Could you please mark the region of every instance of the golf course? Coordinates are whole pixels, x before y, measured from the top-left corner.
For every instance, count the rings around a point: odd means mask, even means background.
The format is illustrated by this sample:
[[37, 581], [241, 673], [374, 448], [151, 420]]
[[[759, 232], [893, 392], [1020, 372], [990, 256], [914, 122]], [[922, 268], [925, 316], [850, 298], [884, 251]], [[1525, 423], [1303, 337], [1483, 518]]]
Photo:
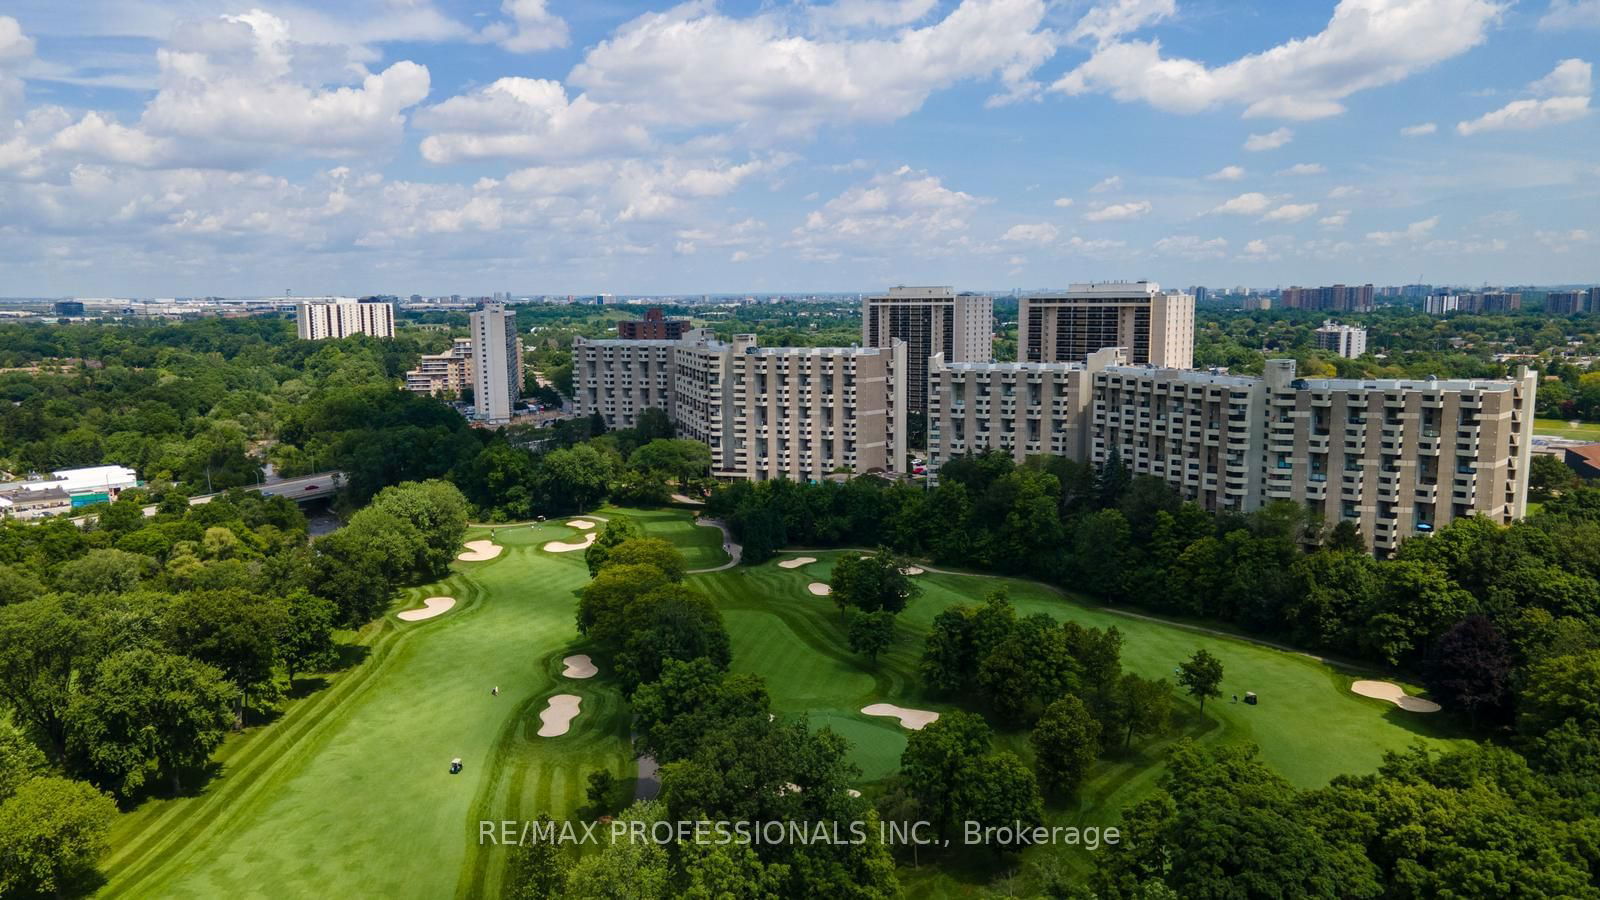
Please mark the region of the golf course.
[[[560, 522], [472, 528], [466, 538], [500, 548], [491, 558], [457, 563], [448, 579], [406, 591], [384, 619], [349, 637], [351, 664], [334, 674], [301, 682], [304, 689], [275, 720], [230, 737], [217, 756], [217, 774], [195, 795], [146, 801], [118, 820], [102, 896], [190, 898], [296, 896], [498, 897], [508, 851], [478, 842], [478, 821], [580, 814], [587, 774], [607, 768], [632, 789], [627, 710], [601, 656], [575, 630], [577, 593], [589, 579], [582, 552], [567, 549], [595, 531]], [[689, 582], [715, 599], [733, 641], [733, 670], [764, 675], [778, 715], [804, 717], [847, 738], [865, 795], [895, 770], [908, 733], [895, 718], [862, 713], [877, 703], [938, 712], [951, 706], [921, 691], [916, 669], [924, 634], [939, 611], [1006, 585], [1019, 614], [1041, 613], [1123, 633], [1123, 666], [1145, 677], [1171, 677], [1174, 666], [1202, 647], [1218, 657], [1226, 670], [1221, 699], [1207, 703], [1203, 717], [1187, 696], [1178, 701], [1174, 735], [1096, 764], [1072, 808], [1049, 808], [1052, 821], [1112, 825], [1124, 807], [1145, 795], [1160, 776], [1164, 742], [1186, 735], [1207, 742], [1255, 742], [1266, 762], [1298, 787], [1321, 785], [1337, 774], [1372, 772], [1386, 750], [1453, 744], [1445, 721], [1350, 692], [1352, 682], [1385, 674], [1337, 667], [1311, 657], [1189, 627], [1121, 613], [1029, 581], [929, 571], [914, 576], [922, 591], [900, 618], [895, 644], [874, 663], [845, 649], [835, 604], [807, 587], [826, 580], [840, 551], [808, 551], [814, 562], [782, 569], [791, 552], [769, 562], [689, 575]], [[692, 571], [727, 563], [720, 530], [695, 523], [689, 511], [602, 509], [589, 522], [624, 514], [682, 551]], [[939, 896], [970, 889], [956, 872], [927, 866], [901, 875], [912, 896]], [[1030, 754], [1025, 735], [1001, 732], [1000, 742], [1020, 755]], [[590, 653], [599, 672], [591, 678], [563, 673], [587, 671], [566, 659]], [[1228, 701], [1257, 692], [1259, 706]], [[539, 736], [554, 713], [553, 737]]]

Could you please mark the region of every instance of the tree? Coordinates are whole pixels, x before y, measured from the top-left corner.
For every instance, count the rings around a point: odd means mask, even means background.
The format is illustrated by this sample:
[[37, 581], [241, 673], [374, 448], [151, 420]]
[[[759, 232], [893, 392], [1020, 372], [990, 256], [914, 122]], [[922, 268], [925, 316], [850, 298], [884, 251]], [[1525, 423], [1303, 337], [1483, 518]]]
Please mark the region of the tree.
[[616, 462], [614, 454], [608, 455], [586, 444], [581, 444], [571, 448], [554, 450], [544, 456], [538, 469], [537, 492], [542, 508], [551, 513], [574, 514], [583, 512], [595, 505], [606, 496], [608, 486], [615, 476]]
[[709, 447], [701, 441], [686, 439], [656, 439], [638, 448], [628, 459], [629, 466], [638, 470], [658, 473], [663, 476], [683, 482], [704, 476], [712, 466], [712, 455]]
[[851, 607], [867, 612], [888, 611], [893, 614], [901, 611], [920, 591], [911, 578], [904, 574], [905, 564], [891, 555], [885, 548], [872, 555], [857, 554], [841, 556], [835, 563], [830, 584], [833, 598], [841, 610]]
[[972, 681], [976, 670], [976, 661], [972, 643], [974, 611], [970, 606], [958, 605], [944, 610], [935, 616], [919, 666], [919, 671], [924, 683], [935, 692], [949, 694], [965, 690]]
[[1112, 508], [1102, 510], [1081, 520], [1073, 534], [1076, 567], [1083, 580], [1083, 587], [1096, 594], [1115, 601], [1125, 596], [1131, 549], [1131, 532], [1128, 522], [1121, 511]]
[[133, 650], [111, 655], [97, 667], [92, 688], [74, 699], [69, 716], [72, 724], [69, 751], [98, 782], [127, 798], [153, 777], [162, 774], [169, 776], [174, 792], [180, 791], [183, 771], [203, 765], [221, 742], [232, 720], [232, 692], [216, 668], [185, 657], [148, 650]]
[[585, 560], [591, 577], [595, 576], [607, 563], [611, 549], [626, 541], [644, 537], [643, 529], [629, 517], [615, 514], [607, 521], [594, 541], [585, 552]]
[[0, 699], [10, 704], [23, 724], [48, 742], [50, 755], [59, 756], [66, 744], [67, 718], [73, 679], [88, 642], [87, 624], [58, 597], [44, 598], [0, 607]]
[[865, 654], [869, 661], [875, 663], [878, 655], [892, 643], [895, 635], [895, 614], [887, 610], [868, 613], [852, 608], [847, 611], [847, 639], [849, 648], [854, 652]]
[[1189, 659], [1180, 664], [1180, 670], [1177, 676], [1178, 683], [1184, 687], [1189, 694], [1199, 700], [1201, 712], [1206, 698], [1220, 696], [1220, 686], [1223, 676], [1223, 669], [1221, 661], [1202, 648]]
[[604, 566], [619, 565], [644, 565], [653, 567], [675, 582], [681, 581], [686, 571], [686, 562], [683, 556], [669, 541], [659, 538], [636, 537], [624, 541], [612, 547], [606, 555]]
[[1171, 684], [1164, 679], [1148, 680], [1130, 672], [1123, 675], [1119, 693], [1119, 710], [1125, 730], [1124, 748], [1129, 747], [1135, 734], [1158, 735], [1166, 731], [1170, 718], [1172, 706], [1172, 695]]
[[1540, 453], [1533, 456], [1529, 472], [1529, 499], [1538, 502], [1548, 501], [1551, 497], [1579, 486], [1581, 482], [1576, 473], [1559, 458], [1548, 454]]
[[1069, 652], [1064, 631], [1047, 614], [1035, 614], [1015, 623], [1010, 633], [990, 648], [980, 661], [976, 678], [989, 704], [999, 716], [1012, 723], [1026, 723], [1037, 717], [1044, 707], [1066, 693], [1076, 691], [1079, 686], [1079, 666]]
[[279, 656], [278, 640], [285, 630], [288, 611], [285, 606], [270, 599], [236, 590], [191, 592], [178, 596], [165, 617], [167, 646], [215, 667], [238, 689], [240, 721], [249, 695], [270, 685]]
[[393, 570], [395, 579], [403, 583], [413, 583], [445, 577], [458, 552], [467, 530], [469, 505], [460, 491], [450, 482], [431, 480], [420, 482], [410, 482], [385, 488], [375, 496], [366, 512], [386, 513], [411, 526], [419, 537], [419, 542], [407, 548], [412, 552], [407, 556], [400, 555], [399, 548], [391, 548], [398, 566]]
[[601, 769], [590, 773], [587, 778], [586, 798], [591, 809], [601, 814], [611, 809], [611, 801], [616, 791], [616, 778], [610, 770]]
[[1509, 645], [1487, 616], [1469, 616], [1443, 634], [1434, 647], [1423, 679], [1430, 692], [1444, 704], [1467, 711], [1475, 727], [1481, 711], [1498, 709], [1506, 700], [1513, 667]]
[[972, 796], [968, 788], [975, 764], [988, 752], [993, 733], [982, 718], [967, 712], [956, 710], [941, 715], [939, 719], [910, 734], [901, 758], [901, 771], [923, 814], [943, 834], [948, 836], [955, 828], [962, 799]]
[[1030, 742], [1034, 749], [1041, 780], [1047, 789], [1063, 794], [1069, 794], [1076, 790], [1088, 768], [1097, 758], [1100, 746], [1101, 726], [1081, 700], [1069, 695], [1055, 701], [1046, 708], [1030, 737]]
[[1348, 519], [1342, 519], [1334, 525], [1325, 544], [1326, 549], [1333, 552], [1340, 552], [1366, 554], [1367, 548], [1365, 540], [1357, 523]]
[[[531, 839], [521, 843], [513, 859], [505, 893], [508, 900], [561, 900], [564, 896], [567, 878], [571, 865], [571, 853], [557, 842]], [[549, 834], [556, 827], [548, 814], [541, 813], [535, 820], [536, 834]]]
[[[670, 863], [666, 848], [652, 840], [641, 841], [623, 840], [608, 844], [601, 852], [585, 856], [570, 870], [562, 896], [571, 900], [664, 900], [672, 895], [669, 887]], [[665, 809], [660, 802], [635, 803], [617, 818], [624, 823], [643, 821], [648, 826], [665, 818]]]
[[577, 625], [579, 632], [609, 647], [619, 646], [627, 637], [626, 618], [628, 607], [649, 592], [671, 582], [667, 575], [654, 567], [640, 564], [610, 565], [600, 571], [588, 585], [583, 588], [578, 604]]
[[704, 735], [729, 728], [732, 723], [746, 719], [764, 722], [768, 720], [770, 704], [763, 682], [758, 676], [727, 673], [709, 659], [698, 658], [687, 661], [673, 659], [663, 662], [661, 674], [657, 680], [641, 685], [632, 699], [638, 749], [663, 764], [691, 756]]
[[277, 637], [278, 651], [291, 685], [297, 674], [324, 670], [333, 667], [339, 658], [333, 635], [339, 611], [334, 603], [303, 590], [292, 592], [284, 602], [285, 610], [282, 620], [282, 627]]
[[[705, 658], [720, 668], [726, 668], [731, 658], [730, 640], [717, 606], [705, 594], [681, 584], [667, 584], [650, 591], [628, 606], [624, 615], [624, 637], [615, 654], [617, 675], [625, 693], [631, 694], [638, 685], [658, 679], [666, 661]], [[603, 571], [602, 576], [610, 572], [634, 567], [617, 566]]]
[[56, 570], [55, 583], [62, 590], [88, 594], [99, 593], [122, 593], [136, 589], [147, 579], [155, 575], [158, 567], [156, 561], [148, 557], [115, 549], [97, 549], [80, 558], [63, 564]]
[[55, 777], [37, 777], [20, 786], [14, 795], [0, 804], [0, 896], [43, 894], [60, 896], [92, 874], [100, 857], [109, 850], [108, 836], [118, 811], [112, 799], [84, 782]]
[[47, 769], [47, 761], [36, 745], [7, 718], [0, 718], [0, 804], [12, 796], [23, 783], [45, 773]]
[[1016, 850], [1029, 844], [1020, 831], [1039, 826], [1043, 818], [1042, 805], [1035, 776], [1013, 753], [1000, 752], [986, 756], [971, 766], [959, 789], [960, 795], [957, 801], [964, 821], [977, 823], [984, 827], [1011, 826], [1011, 843], [994, 842], [990, 845], [997, 854], [1006, 850]]
[[748, 846], [686, 840], [678, 845], [684, 876], [689, 884], [682, 895], [687, 900], [727, 900], [731, 898], [745, 898], [749, 900], [777, 900], [784, 896], [785, 884], [791, 876], [791, 866], [780, 863], [764, 863], [756, 852]]

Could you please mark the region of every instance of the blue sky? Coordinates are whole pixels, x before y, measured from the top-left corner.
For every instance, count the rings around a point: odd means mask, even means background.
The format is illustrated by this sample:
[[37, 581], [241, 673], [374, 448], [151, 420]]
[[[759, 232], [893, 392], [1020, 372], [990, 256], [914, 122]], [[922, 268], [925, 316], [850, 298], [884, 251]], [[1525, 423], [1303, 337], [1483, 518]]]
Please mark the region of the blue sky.
[[875, 289], [891, 283], [948, 283], [970, 288], [1044, 287], [1091, 279], [1150, 278], [1171, 284], [1272, 286], [1332, 282], [1539, 283], [1600, 281], [1600, 129], [1591, 107], [1600, 0], [857, 0], [659, 4], [590, 0], [350, 0], [337, 4], [264, 0], [11, 0], [0, 13], [0, 295], [130, 295], [308, 293], [654, 293]]

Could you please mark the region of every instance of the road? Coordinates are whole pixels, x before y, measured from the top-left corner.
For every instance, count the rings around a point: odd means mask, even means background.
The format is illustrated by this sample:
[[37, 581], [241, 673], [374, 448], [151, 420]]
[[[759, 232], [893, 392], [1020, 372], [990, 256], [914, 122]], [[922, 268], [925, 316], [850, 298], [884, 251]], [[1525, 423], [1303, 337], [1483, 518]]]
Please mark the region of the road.
[[[278, 481], [270, 484], [246, 486], [243, 490], [259, 492], [264, 496], [283, 496], [301, 502], [332, 496], [342, 484], [344, 477], [342, 472], [332, 471]], [[221, 492], [190, 497], [190, 505], [194, 506], [208, 504], [214, 497], [221, 496]], [[91, 523], [98, 517], [91, 515], [74, 517], [68, 520], [81, 527]], [[157, 511], [157, 505], [150, 505], [143, 508], [144, 517], [153, 517]]]

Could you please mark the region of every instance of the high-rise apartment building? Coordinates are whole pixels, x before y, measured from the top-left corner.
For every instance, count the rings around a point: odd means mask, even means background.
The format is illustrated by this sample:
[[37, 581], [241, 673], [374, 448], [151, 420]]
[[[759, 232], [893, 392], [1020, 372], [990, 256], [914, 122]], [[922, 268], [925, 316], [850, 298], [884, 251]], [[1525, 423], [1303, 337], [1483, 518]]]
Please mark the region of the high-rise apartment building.
[[681, 319], [666, 319], [660, 307], [653, 307], [646, 310], [642, 319], [636, 320], [622, 321], [618, 323], [618, 338], [626, 340], [678, 340], [691, 328], [690, 321]]
[[1283, 289], [1279, 295], [1282, 308], [1348, 312], [1367, 312], [1374, 309], [1375, 289], [1372, 284], [1357, 286], [1336, 285], [1313, 288], [1292, 287]]
[[458, 396], [465, 388], [474, 388], [472, 339], [468, 338], [456, 338], [450, 350], [437, 354], [424, 354], [419, 359], [418, 366], [406, 373], [406, 389], [415, 393], [433, 395], [449, 394]]
[[516, 327], [514, 311], [507, 310], [503, 304], [486, 303], [470, 314], [475, 418], [491, 424], [503, 424], [509, 422], [523, 386], [523, 347]]
[[1321, 349], [1330, 350], [1342, 357], [1352, 359], [1358, 358], [1366, 352], [1367, 332], [1365, 328], [1327, 321], [1315, 332], [1317, 346]]
[[1457, 311], [1460, 307], [1460, 296], [1443, 292], [1442, 294], [1431, 294], [1424, 298], [1424, 311], [1431, 315], [1443, 315]]
[[1570, 291], [1551, 291], [1546, 294], [1545, 305], [1545, 312], [1554, 315], [1576, 315], [1590, 311], [1589, 300], [1590, 291], [1574, 290]]
[[301, 300], [297, 306], [297, 333], [301, 340], [318, 340], [344, 338], [357, 334], [364, 334], [380, 338], [392, 338], [394, 334], [394, 319], [393, 304], [386, 301], [363, 301], [342, 298], [325, 300]]
[[928, 394], [927, 381], [928, 359], [941, 353], [948, 361], [982, 361], [991, 358], [993, 338], [993, 302], [991, 297], [967, 293], [956, 293], [951, 287], [915, 287], [897, 286], [884, 295], [863, 298], [863, 346], [887, 349], [897, 340], [906, 342], [909, 371], [906, 376], [906, 395], [910, 411], [926, 412]]
[[1519, 292], [1490, 291], [1484, 292], [1464, 293], [1460, 295], [1460, 311], [1476, 314], [1489, 314], [1509, 312], [1520, 310], [1522, 297]]
[[945, 363], [940, 355], [930, 361], [930, 395], [928, 451], [929, 466], [933, 471], [952, 458], [999, 449], [1009, 452], [1018, 463], [1033, 455], [1050, 454], [1081, 460], [1087, 458], [1092, 417], [1088, 415], [1094, 374], [1109, 365], [1125, 363], [1121, 348], [1106, 348], [1091, 354], [1087, 362], [1022, 363], [1018, 362], [983, 362]]
[[1195, 299], [1181, 292], [1164, 292], [1156, 282], [1140, 281], [1072, 284], [1067, 291], [1026, 295], [1019, 299], [1019, 359], [1028, 362], [1084, 362], [1097, 351], [1107, 347], [1125, 347], [1130, 363], [1185, 368], [1193, 364]]
[[1269, 360], [1264, 378], [1132, 367], [1109, 367], [1095, 376], [1092, 462], [1103, 463], [1114, 448], [1133, 472], [1163, 477], [1186, 497], [1213, 509], [1252, 510], [1272, 500], [1290, 500], [1315, 510], [1329, 523], [1355, 521], [1373, 547], [1387, 552], [1411, 535], [1428, 533], [1458, 518], [1475, 514], [1506, 523], [1525, 514], [1537, 374], [1524, 369], [1513, 381], [1297, 379], [1293, 360]]
[[612, 427], [628, 427], [645, 408], [660, 408], [672, 416], [680, 436], [705, 442], [712, 452], [714, 475], [725, 478], [818, 480], [839, 472], [902, 471], [905, 447], [907, 347], [897, 340], [890, 347], [760, 348], [753, 335], [736, 335], [731, 344], [714, 340], [708, 332], [695, 330], [679, 341], [575, 340], [574, 349], [575, 408], [581, 413], [600, 413]]
[[1595, 287], [1591, 287], [1587, 292], [1586, 308], [1587, 312], [1596, 313], [1600, 313], [1600, 286]]

